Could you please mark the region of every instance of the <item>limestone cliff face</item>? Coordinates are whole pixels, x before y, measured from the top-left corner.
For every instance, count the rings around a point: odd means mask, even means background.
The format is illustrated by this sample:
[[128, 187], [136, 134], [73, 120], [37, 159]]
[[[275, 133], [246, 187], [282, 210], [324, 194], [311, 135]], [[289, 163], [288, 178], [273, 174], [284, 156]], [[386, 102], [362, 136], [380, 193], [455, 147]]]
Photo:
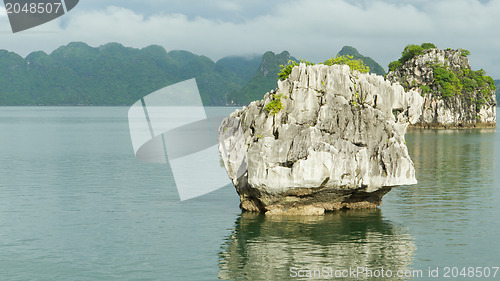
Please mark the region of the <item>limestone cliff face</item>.
[[223, 121], [219, 131], [219, 147], [225, 167], [240, 196], [241, 208], [246, 211], [265, 212], [269, 214], [321, 214], [325, 211], [347, 208], [372, 208], [380, 205], [382, 196], [396, 186], [416, 183], [414, 166], [408, 154], [404, 136], [408, 122], [415, 123], [421, 115], [423, 99], [416, 91], [405, 92], [402, 86], [392, 84], [380, 76], [351, 72], [348, 66], [327, 66], [323, 65], [307, 66], [303, 64], [294, 68], [286, 81], [279, 81], [277, 90], [266, 94], [263, 100], [252, 102], [249, 106], [235, 112]]
[[422, 55], [416, 56], [387, 74], [386, 79], [392, 82], [398, 82], [408, 91], [412, 90], [420, 93], [424, 99], [422, 115], [414, 126], [421, 127], [465, 128], [472, 127], [494, 127], [496, 123], [496, 102], [494, 82], [491, 78], [483, 75], [484, 71], [472, 71], [467, 56], [463, 50], [451, 50], [429, 49], [423, 51]]

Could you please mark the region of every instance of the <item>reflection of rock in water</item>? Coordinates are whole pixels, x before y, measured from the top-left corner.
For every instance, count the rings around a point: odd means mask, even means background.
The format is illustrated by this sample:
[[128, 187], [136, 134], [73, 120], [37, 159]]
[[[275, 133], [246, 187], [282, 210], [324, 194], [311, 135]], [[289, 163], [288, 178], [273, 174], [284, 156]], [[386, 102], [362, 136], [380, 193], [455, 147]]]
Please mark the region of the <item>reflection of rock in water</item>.
[[[397, 199], [387, 205], [397, 204], [404, 209], [411, 209], [412, 216], [433, 221], [441, 228], [441, 221], [456, 221], [450, 233], [454, 233], [459, 227], [470, 227], [469, 222], [477, 222], [475, 216], [478, 209], [487, 206], [491, 206], [496, 186], [495, 178], [498, 174], [495, 170], [496, 129], [435, 130], [421, 129], [411, 129], [405, 137], [408, 144], [408, 149], [416, 168], [419, 182], [417, 186], [399, 189]], [[456, 223], [465, 223], [460, 226]]]
[[[457, 182], [452, 185], [463, 183], [469, 179], [481, 179], [487, 176], [493, 182], [494, 172], [492, 168], [495, 160], [493, 151], [496, 147], [491, 145], [495, 141], [490, 139], [495, 137], [495, 129], [455, 130], [433, 130], [411, 129], [407, 135], [408, 148], [416, 167], [419, 172], [432, 175], [431, 183], [448, 175], [458, 175]], [[445, 179], [443, 183], [449, 182], [454, 179]], [[421, 177], [424, 182], [426, 177]]]
[[428, 187], [447, 191], [441, 195], [443, 200], [452, 199], [457, 200], [457, 204], [468, 205], [472, 191], [479, 196], [491, 196], [492, 189], [487, 187], [494, 186], [495, 172], [493, 168], [495, 164], [494, 146], [495, 129], [469, 130], [426, 130], [412, 129], [407, 135], [408, 147], [419, 176], [419, 187], [410, 190], [419, 194], [417, 197], [422, 197], [422, 187]]
[[[219, 278], [225, 280], [281, 280], [290, 278], [290, 268], [295, 267], [303, 269], [316, 269], [320, 270], [325, 267], [330, 267], [334, 270], [340, 270], [359, 267], [367, 267], [373, 270], [382, 268], [391, 270], [395, 273], [399, 270], [407, 270], [412, 258], [415, 247], [411, 236], [390, 222], [382, 219], [380, 210], [352, 210], [338, 212], [320, 217], [301, 216], [281, 217], [244, 213], [236, 220], [234, 231], [227, 239], [220, 254], [219, 261], [220, 270]], [[384, 280], [399, 280], [398, 278]]]

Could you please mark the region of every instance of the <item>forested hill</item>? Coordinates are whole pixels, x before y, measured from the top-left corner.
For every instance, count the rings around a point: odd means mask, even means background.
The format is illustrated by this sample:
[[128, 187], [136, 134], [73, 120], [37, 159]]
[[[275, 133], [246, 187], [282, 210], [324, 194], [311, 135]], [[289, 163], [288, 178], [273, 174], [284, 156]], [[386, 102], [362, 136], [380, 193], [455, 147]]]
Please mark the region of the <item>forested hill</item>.
[[344, 46], [338, 54], [339, 55], [344, 56], [348, 55], [353, 56], [354, 59], [361, 59], [364, 63], [364, 64], [368, 66], [370, 70], [369, 72], [372, 73], [383, 76], [386, 74], [385, 70], [375, 61], [372, 58], [364, 56], [363, 55], [359, 53], [357, 49], [351, 46]]
[[196, 77], [204, 105], [227, 105], [229, 93], [242, 88], [257, 71], [263, 56], [243, 57], [227, 57], [215, 62], [205, 56], [201, 56], [185, 51], [172, 51], [167, 53], [163, 47], [153, 45], [142, 49], [129, 48], [117, 43], [111, 43], [95, 48], [79, 42], [75, 42], [59, 48], [49, 55], [41, 51], [32, 53], [25, 58], [5, 50], [0, 50], [0, 105], [131, 105], [142, 97], [165, 86]]
[[[39, 51], [30, 54], [24, 58], [15, 53], [0, 49], [0, 105], [131, 105], [145, 95], [169, 85], [195, 77], [204, 105], [248, 105], [251, 101], [260, 99], [269, 91], [276, 88], [280, 65], [286, 65], [289, 60], [297, 60], [286, 51], [276, 54], [272, 52], [248, 57], [226, 57], [215, 62], [206, 56], [193, 54], [187, 51], [178, 50], [167, 52], [163, 47], [154, 45], [140, 49], [127, 47], [117, 43], [110, 43], [96, 48], [80, 42], [74, 42], [57, 49], [50, 54]], [[383, 69], [373, 60], [360, 54], [355, 48], [346, 46], [338, 54], [343, 55], [352, 55], [357, 59], [362, 59], [374, 73], [384, 74]]]
[[[230, 93], [232, 103], [237, 104], [245, 105], [252, 101], [262, 99], [265, 94], [266, 93], [276, 88], [277, 74], [281, 69], [280, 65], [285, 65], [290, 61], [299, 61], [288, 53], [289, 52], [285, 51], [279, 54], [276, 54], [272, 52], [266, 52], [262, 58], [262, 62], [259, 68], [255, 74], [245, 86], [241, 90]], [[358, 60], [360, 59], [370, 68], [370, 72], [380, 75], [385, 75], [385, 71], [379, 64], [369, 57], [364, 56], [358, 52], [358, 50], [350, 46], [344, 46], [337, 55], [345, 56], [348, 55]]]
[[262, 99], [266, 93], [276, 88], [277, 86], [278, 74], [281, 69], [280, 65], [286, 65], [290, 60], [297, 61], [295, 58], [290, 55], [288, 51], [284, 51], [278, 55], [269, 51], [264, 54], [260, 65], [257, 70], [245, 86], [241, 90], [233, 91], [230, 95], [230, 99], [232, 104], [246, 105], [253, 101]]

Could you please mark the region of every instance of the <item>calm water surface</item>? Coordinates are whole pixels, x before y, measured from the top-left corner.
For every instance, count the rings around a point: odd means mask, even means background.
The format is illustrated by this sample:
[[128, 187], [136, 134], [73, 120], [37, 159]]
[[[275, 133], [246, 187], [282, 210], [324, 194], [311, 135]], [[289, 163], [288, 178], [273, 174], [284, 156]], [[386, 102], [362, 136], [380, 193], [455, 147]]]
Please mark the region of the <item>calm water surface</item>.
[[[394, 271], [412, 269], [423, 270], [422, 278], [358, 278], [364, 280], [441, 280], [444, 267], [487, 267], [500, 266], [498, 235], [500, 231], [500, 180], [498, 176], [500, 138], [496, 130], [456, 131], [410, 131], [405, 138], [417, 170], [419, 185], [398, 187], [385, 196], [381, 209], [366, 211], [343, 211], [321, 217], [267, 218], [259, 215], [241, 214], [235, 189], [228, 185], [217, 191], [197, 199], [179, 202], [170, 168], [166, 165], [141, 163], [135, 160], [128, 130], [126, 107], [88, 108], [60, 107], [0, 107], [0, 280], [305, 280], [290, 277], [290, 268], [307, 269], [365, 267], [375, 270], [382, 268]], [[226, 108], [208, 108], [212, 114], [226, 114], [233, 110]], [[440, 278], [428, 278], [428, 269], [440, 268]], [[194, 177], [211, 177], [201, 171], [192, 171]], [[452, 278], [448, 280], [472, 280], [468, 278]]]

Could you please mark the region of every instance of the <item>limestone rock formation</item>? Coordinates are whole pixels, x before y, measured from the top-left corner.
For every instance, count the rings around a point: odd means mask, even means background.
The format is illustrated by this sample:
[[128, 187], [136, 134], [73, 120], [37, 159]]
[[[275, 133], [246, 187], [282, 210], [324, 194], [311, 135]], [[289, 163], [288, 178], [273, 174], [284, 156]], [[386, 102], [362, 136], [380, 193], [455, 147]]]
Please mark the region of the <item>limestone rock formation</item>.
[[[373, 208], [380, 205], [382, 197], [395, 186], [416, 183], [414, 166], [408, 154], [404, 136], [408, 123], [415, 123], [421, 114], [423, 99], [416, 91], [405, 92], [401, 85], [393, 85], [381, 76], [351, 72], [348, 66], [342, 65], [327, 66], [323, 65], [307, 66], [303, 64], [293, 69], [289, 78], [279, 82], [276, 91], [267, 93], [263, 100], [254, 102], [224, 119], [219, 129], [219, 149], [226, 169], [240, 197], [242, 210], [269, 214], [318, 214], [343, 208]], [[396, 120], [394, 112], [399, 112]]]
[[288, 79], [279, 82], [276, 91], [267, 93], [263, 100], [254, 102], [224, 119], [219, 129], [219, 147], [224, 165], [240, 197], [242, 210], [269, 214], [318, 214], [343, 208], [373, 208], [380, 205], [382, 197], [395, 186], [416, 183], [414, 166], [409, 156], [404, 137], [408, 123], [415, 123], [421, 114], [423, 99], [416, 91], [405, 92], [402, 86], [391, 84], [381, 76], [351, 72], [347, 65], [326, 66], [322, 65], [308, 66], [302, 64], [294, 68]]
[[492, 127], [496, 126], [496, 102], [494, 80], [484, 74], [484, 70], [472, 71], [467, 56], [469, 51], [461, 50], [442, 50], [433, 48], [424, 50], [422, 54], [414, 57], [387, 74], [386, 79], [402, 84], [406, 91], [414, 90], [420, 93], [424, 99], [422, 115], [414, 126], [428, 128], [451, 128]]

